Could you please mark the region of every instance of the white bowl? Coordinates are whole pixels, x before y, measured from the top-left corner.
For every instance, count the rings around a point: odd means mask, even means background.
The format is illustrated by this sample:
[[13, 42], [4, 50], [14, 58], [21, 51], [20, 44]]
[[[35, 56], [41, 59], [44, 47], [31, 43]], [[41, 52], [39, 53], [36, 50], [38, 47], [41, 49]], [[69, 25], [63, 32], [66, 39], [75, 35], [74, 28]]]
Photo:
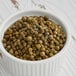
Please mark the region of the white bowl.
[[[65, 55], [66, 51], [68, 51], [67, 49], [70, 43], [70, 38], [71, 38], [68, 25], [66, 24], [68, 23], [63, 20], [65, 19], [62, 19], [58, 16], [57, 15], [52, 13], [51, 11], [37, 10], [28, 10], [26, 11], [22, 11], [15, 14], [10, 17], [5, 21], [3, 23], [1, 28], [0, 29], [0, 48], [2, 55], [2, 62], [4, 63], [2, 63], [5, 69], [9, 72], [10, 72], [12, 76], [54, 76], [59, 68], [60, 68], [60, 65], [62, 65], [61, 62], [64, 58], [63, 58]], [[8, 53], [4, 48], [2, 42], [3, 37], [4, 33], [9, 26], [17, 20], [19, 19], [23, 16], [31, 16], [29, 15], [40, 16], [46, 16], [53, 20], [54, 21], [62, 26], [66, 34], [67, 38], [65, 45], [61, 51], [57, 54], [52, 57], [50, 57], [50, 58], [38, 61], [32, 61], [22, 60], [15, 57]]]

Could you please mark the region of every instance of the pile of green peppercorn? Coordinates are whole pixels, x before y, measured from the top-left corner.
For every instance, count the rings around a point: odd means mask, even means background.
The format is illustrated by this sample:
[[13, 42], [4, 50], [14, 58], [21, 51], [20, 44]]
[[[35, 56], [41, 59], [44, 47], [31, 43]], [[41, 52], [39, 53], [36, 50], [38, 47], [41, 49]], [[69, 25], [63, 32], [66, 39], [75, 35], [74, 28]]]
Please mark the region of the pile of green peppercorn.
[[23, 16], [22, 18], [18, 20], [14, 23], [5, 31], [4, 36], [2, 41], [5, 49], [11, 54], [16, 57], [24, 60], [29, 60], [33, 61], [45, 59], [51, 57], [56, 54], [63, 48], [66, 41], [66, 36], [65, 32], [64, 32], [62, 27], [58, 24], [57, 24], [53, 21], [48, 18], [49, 17], [43, 16]]

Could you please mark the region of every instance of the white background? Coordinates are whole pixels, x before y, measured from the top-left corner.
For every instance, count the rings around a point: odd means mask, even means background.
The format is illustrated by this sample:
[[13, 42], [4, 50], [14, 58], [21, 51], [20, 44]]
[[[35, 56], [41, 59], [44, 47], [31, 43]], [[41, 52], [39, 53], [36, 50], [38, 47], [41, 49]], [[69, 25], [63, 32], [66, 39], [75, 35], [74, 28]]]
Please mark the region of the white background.
[[[68, 26], [70, 27], [70, 31], [72, 35], [71, 36], [71, 43], [69, 47], [68, 53], [66, 53], [66, 58], [65, 56], [63, 63], [62, 61], [62, 65], [61, 68], [56, 76], [76, 76], [76, 38], [75, 40], [76, 34], [76, 29], [75, 31], [76, 27], [76, 0], [17, 0], [18, 3], [17, 4], [18, 8], [14, 7], [16, 6], [10, 1], [12, 0], [0, 0], [0, 24], [5, 20], [11, 15], [14, 13], [15, 13], [21, 10], [34, 9], [32, 8], [39, 9], [49, 10], [51, 11], [58, 14], [60, 16], [68, 22]], [[8, 75], [4, 70], [1, 65], [0, 63], [0, 76], [8, 76]]]

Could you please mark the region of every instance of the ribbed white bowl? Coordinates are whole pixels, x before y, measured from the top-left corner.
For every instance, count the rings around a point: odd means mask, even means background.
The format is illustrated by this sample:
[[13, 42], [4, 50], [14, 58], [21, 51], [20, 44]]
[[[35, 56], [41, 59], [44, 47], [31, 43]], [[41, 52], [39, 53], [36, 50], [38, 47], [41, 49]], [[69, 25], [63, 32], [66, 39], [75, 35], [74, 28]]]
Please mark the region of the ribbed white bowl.
[[[57, 58], [53, 61], [51, 61], [43, 63], [34, 64], [32, 63], [33, 64], [27, 63], [29, 64], [25, 63], [18, 63], [15, 61], [13, 61], [7, 57], [3, 55], [3, 64], [2, 64], [4, 67], [5, 71], [9, 72], [12, 76], [54, 76], [56, 74], [60, 67], [60, 63], [61, 63], [59, 58]], [[60, 56], [60, 58], [61, 58], [61, 57]]]
[[[70, 35], [66, 22], [63, 22], [65, 21], [61, 19], [57, 16], [49, 11], [35, 10], [30, 10], [26, 11], [22, 11], [16, 14], [15, 14], [9, 18], [3, 23], [1, 28], [0, 29], [0, 48], [2, 55], [2, 64], [7, 72], [8, 72], [13, 76], [55, 76], [55, 75], [60, 67], [61, 63], [62, 63], [62, 59], [64, 59], [65, 54], [67, 50], [67, 48], [69, 45], [70, 39]], [[65, 45], [63, 49], [56, 55], [50, 58], [44, 60], [38, 61], [28, 61], [19, 59], [9, 54], [4, 48], [2, 44], [2, 40], [5, 30], [14, 22], [23, 16], [26, 16], [24, 15], [30, 16], [28, 15], [33, 15], [37, 16], [41, 15], [42, 16], [47, 16], [56, 22], [60, 24], [63, 28], [67, 36], [67, 40]]]

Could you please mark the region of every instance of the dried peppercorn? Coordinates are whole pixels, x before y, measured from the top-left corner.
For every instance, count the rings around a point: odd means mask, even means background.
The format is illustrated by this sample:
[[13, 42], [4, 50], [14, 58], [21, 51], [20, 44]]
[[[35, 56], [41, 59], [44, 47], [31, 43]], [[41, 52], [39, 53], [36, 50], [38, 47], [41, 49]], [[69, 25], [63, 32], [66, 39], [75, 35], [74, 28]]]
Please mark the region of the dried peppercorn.
[[7, 52], [8, 52], [14, 56], [21, 59], [26, 60], [30, 60], [32, 61], [45, 59], [53, 56], [56, 54], [63, 48], [66, 41], [66, 35], [63, 29], [60, 25], [55, 23], [55, 22], [51, 20], [46, 16], [23, 16], [23, 17], [15, 22], [5, 31], [4, 36], [2, 41], [3, 43], [3, 45]]

